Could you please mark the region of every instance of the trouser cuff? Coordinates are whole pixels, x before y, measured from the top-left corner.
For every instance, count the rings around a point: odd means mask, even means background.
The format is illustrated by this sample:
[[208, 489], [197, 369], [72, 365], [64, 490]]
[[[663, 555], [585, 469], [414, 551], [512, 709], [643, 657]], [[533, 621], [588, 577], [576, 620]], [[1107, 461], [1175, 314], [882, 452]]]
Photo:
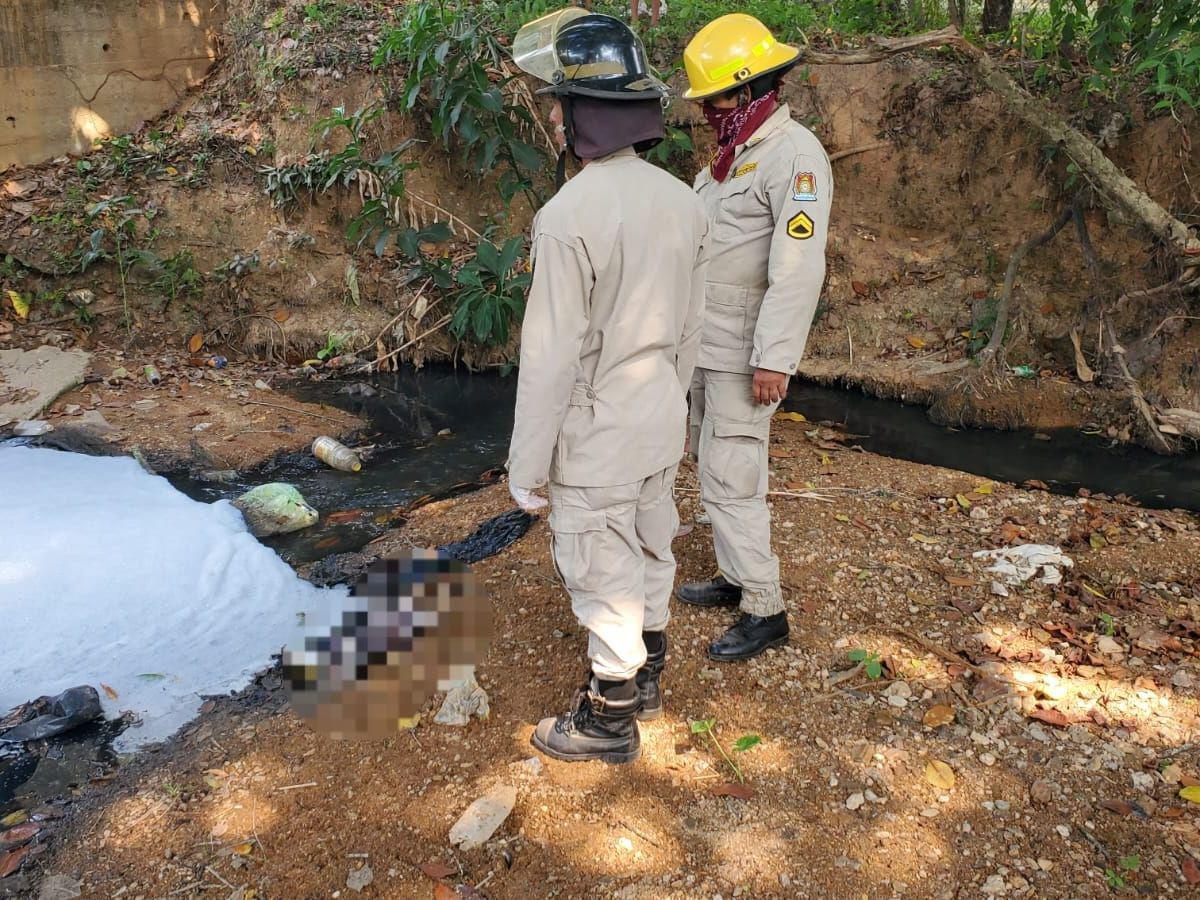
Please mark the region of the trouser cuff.
[[765, 617], [777, 614], [784, 611], [784, 605], [780, 586], [776, 585], [769, 589], [754, 589], [744, 586], [740, 605], [740, 609], [745, 613]]

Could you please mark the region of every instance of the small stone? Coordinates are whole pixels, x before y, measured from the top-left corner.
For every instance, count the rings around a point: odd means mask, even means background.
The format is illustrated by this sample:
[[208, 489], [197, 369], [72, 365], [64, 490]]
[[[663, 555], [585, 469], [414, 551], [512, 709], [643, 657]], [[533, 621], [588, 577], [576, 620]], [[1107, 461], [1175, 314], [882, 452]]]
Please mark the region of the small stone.
[[271, 389], [269, 384], [265, 380], [259, 379], [254, 382], [254, 388], [258, 390], [264, 391], [268, 391]]
[[454, 434], [450, 428], [445, 428], [438, 431], [437, 434], [438, 437], [450, 437]]
[[1008, 888], [1002, 875], [996, 874], [992, 874], [984, 883], [981, 888], [982, 893], [988, 896], [999, 896], [1007, 893]]
[[906, 708], [908, 702], [906, 698], [894, 695], [887, 696], [887, 701], [890, 706], [894, 708], [902, 709]]
[[192, 427], [193, 432], [202, 432], [212, 427], [212, 422], [200, 422]]
[[865, 802], [865, 797], [863, 793], [859, 792], [855, 792], [846, 799], [845, 804], [849, 810], [854, 811], [862, 807]]
[[50, 423], [43, 420], [25, 420], [17, 422], [13, 429], [14, 435], [32, 437], [43, 435], [53, 430], [53, 426]]
[[1038, 866], [1042, 871], [1047, 872], [1051, 871], [1053, 867], [1053, 863], [1050, 859], [1040, 858], [1037, 861]]
[[941, 812], [935, 807], [928, 807], [921, 810], [920, 815], [926, 818], [933, 818], [938, 816]]
[[81, 411], [82, 407], [78, 404], [68, 404], [64, 407], [63, 411], [65, 415], [75, 416]]
[[971, 508], [969, 515], [972, 520], [979, 521], [985, 520], [989, 518], [989, 512], [985, 507], [977, 505]]
[[1071, 831], [1069, 826], [1059, 824], [1061, 825], [1054, 826], [1056, 831], [1062, 838], [1066, 839], [1070, 837]]
[[1194, 682], [1192, 675], [1187, 670], [1180, 668], [1172, 675], [1171, 684], [1176, 687], [1183, 688], [1192, 687]]
[[994, 804], [996, 811], [1005, 812], [1011, 808], [1011, 804], [1005, 800], [995, 800]]
[[1033, 783], [1030, 789], [1030, 796], [1034, 803], [1041, 805], [1046, 805], [1053, 801], [1057, 795], [1061, 792], [1060, 786], [1051, 781], [1040, 779]]
[[787, 888], [792, 885], [792, 880], [785, 872], [779, 875], [779, 880], [781, 887]]
[[147, 398], [135, 401], [129, 405], [137, 411], [147, 411], [159, 406], [158, 401]]
[[1143, 772], [1135, 772], [1131, 774], [1131, 779], [1134, 787], [1141, 791], [1148, 792], [1152, 790], [1154, 785], [1154, 778], [1149, 773]]
[[351, 870], [348, 875], [346, 881], [346, 886], [353, 891], [361, 893], [363, 889], [372, 883], [374, 879], [373, 872], [369, 865], [365, 865], [360, 868]]
[[997, 761], [995, 755], [989, 752], [985, 752], [979, 755], [979, 760], [984, 766], [989, 767], [994, 766]]

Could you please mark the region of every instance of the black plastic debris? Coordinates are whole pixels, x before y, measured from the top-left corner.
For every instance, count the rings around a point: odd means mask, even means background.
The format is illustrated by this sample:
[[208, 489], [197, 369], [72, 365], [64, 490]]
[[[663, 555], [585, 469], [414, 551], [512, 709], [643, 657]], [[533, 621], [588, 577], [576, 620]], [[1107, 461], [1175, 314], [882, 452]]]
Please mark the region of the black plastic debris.
[[472, 564], [495, 555], [522, 537], [529, 529], [533, 521], [533, 516], [519, 509], [514, 509], [485, 521], [466, 539], [437, 548], [443, 553], [464, 563]]
[[[98, 692], [90, 684], [70, 688], [55, 696], [44, 696], [25, 704], [17, 709], [0, 724], [0, 743], [19, 743], [50, 738], [68, 731], [101, 717], [102, 713]], [[17, 722], [5, 729], [6, 724]]]

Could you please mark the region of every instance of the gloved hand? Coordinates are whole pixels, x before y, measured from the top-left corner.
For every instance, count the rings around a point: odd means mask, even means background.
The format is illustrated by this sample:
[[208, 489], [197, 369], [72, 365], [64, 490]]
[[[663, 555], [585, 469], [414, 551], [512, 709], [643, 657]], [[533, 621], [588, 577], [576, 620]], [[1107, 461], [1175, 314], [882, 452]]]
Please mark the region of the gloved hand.
[[532, 514], [548, 505], [548, 500], [536, 494], [530, 489], [519, 487], [510, 480], [509, 485], [510, 494], [521, 509], [528, 513]]

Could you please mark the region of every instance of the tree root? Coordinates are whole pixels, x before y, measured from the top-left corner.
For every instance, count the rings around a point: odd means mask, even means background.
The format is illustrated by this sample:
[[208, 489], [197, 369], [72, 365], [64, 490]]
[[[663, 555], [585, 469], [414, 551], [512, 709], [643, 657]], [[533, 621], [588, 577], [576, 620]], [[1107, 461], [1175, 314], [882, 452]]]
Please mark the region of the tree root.
[[1131, 374], [1125, 359], [1125, 351], [1118, 342], [1110, 319], [1106, 319], [1105, 324], [1110, 346], [1110, 353], [1117, 363], [1130, 391], [1132, 402], [1161, 449], [1167, 453], [1173, 453], [1175, 448], [1167, 439], [1160, 429], [1153, 411], [1144, 396], [1138, 383]]
[[926, 369], [922, 375], [936, 375], [962, 370], [976, 362], [982, 367], [995, 367], [1002, 354], [1002, 347], [1010, 316], [1011, 302], [1017, 272], [1022, 261], [1031, 251], [1049, 242], [1071, 221], [1080, 202], [1082, 194], [1064, 207], [1049, 229], [1028, 239], [1014, 250], [1010, 258], [997, 307], [996, 318], [988, 343], [984, 349], [973, 358], [966, 358]]

